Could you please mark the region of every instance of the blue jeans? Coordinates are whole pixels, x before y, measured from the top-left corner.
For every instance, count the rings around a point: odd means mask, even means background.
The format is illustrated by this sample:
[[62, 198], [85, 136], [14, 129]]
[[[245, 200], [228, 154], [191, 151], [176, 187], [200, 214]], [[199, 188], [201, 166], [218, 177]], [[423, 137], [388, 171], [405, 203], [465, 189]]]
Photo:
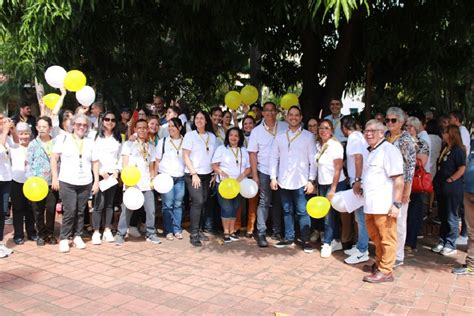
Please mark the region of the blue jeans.
[[242, 197], [239, 195], [233, 199], [226, 199], [221, 196], [219, 192], [217, 195], [219, 204], [221, 209], [221, 218], [227, 220], [235, 220], [236, 218], [237, 209], [239, 208], [241, 201]]
[[[332, 240], [336, 239], [340, 239], [341, 234], [340, 229], [340, 217], [338, 212], [331, 207], [328, 213], [325, 218], [324, 227], [324, 239], [323, 243], [331, 244]], [[319, 185], [319, 195], [325, 197], [330, 190], [331, 185]], [[336, 188], [336, 192], [342, 191], [346, 189], [346, 181], [342, 181], [337, 184]]]
[[282, 234], [282, 219], [281, 200], [279, 196], [279, 190], [273, 192], [270, 187], [270, 176], [264, 173], [258, 172], [260, 182], [259, 193], [259, 202], [257, 210], [257, 230], [259, 235], [265, 235], [267, 229], [266, 222], [268, 217], [270, 205], [271, 205], [272, 210], [273, 234]]
[[294, 218], [295, 212], [298, 219], [299, 227], [301, 235], [301, 240], [305, 242], [309, 241], [311, 221], [309, 216], [306, 210], [306, 203], [307, 203], [304, 190], [304, 186], [300, 188], [295, 190], [288, 190], [280, 188], [280, 194], [282, 206], [284, 214], [285, 238], [287, 240], [295, 240]]
[[454, 193], [449, 191], [450, 195], [443, 192], [443, 194], [437, 194], [438, 210], [439, 217], [441, 222], [439, 233], [439, 243], [450, 249], [456, 249], [456, 240], [458, 236], [459, 230], [459, 220], [458, 213], [459, 207], [462, 202], [463, 196], [462, 190], [459, 192]]
[[355, 216], [357, 224], [358, 230], [358, 240], [356, 246], [357, 249], [362, 253], [368, 250], [369, 237], [365, 221], [365, 214], [363, 208], [363, 206], [355, 211]]
[[165, 194], [161, 194], [162, 202], [163, 223], [166, 234], [173, 233], [171, 234], [181, 233], [182, 229], [181, 225], [183, 212], [182, 207], [185, 191], [185, 187], [184, 176], [180, 177], [173, 177], [174, 185], [172, 190]]

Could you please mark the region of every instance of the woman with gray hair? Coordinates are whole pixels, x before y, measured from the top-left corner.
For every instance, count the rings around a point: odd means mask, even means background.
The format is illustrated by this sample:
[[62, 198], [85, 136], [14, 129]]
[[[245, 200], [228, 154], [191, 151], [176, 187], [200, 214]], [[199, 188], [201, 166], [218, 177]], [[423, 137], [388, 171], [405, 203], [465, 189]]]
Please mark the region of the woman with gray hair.
[[[88, 117], [83, 114], [77, 114], [72, 118], [73, 133], [58, 137], [54, 145], [51, 158], [52, 180], [52, 190], [59, 190], [60, 196], [63, 203], [63, 214], [59, 247], [60, 252], [69, 252], [69, 243], [68, 238], [74, 236], [73, 243], [76, 248], [83, 250], [86, 246], [81, 237], [84, 225], [84, 214], [90, 192], [97, 193], [99, 188], [99, 164], [97, 154], [94, 150], [94, 144], [93, 140], [86, 137], [90, 124]], [[61, 158], [61, 165], [58, 169], [58, 162]]]
[[385, 121], [388, 130], [386, 134], [386, 139], [400, 150], [403, 158], [403, 171], [404, 185], [401, 202], [398, 206], [400, 209], [400, 214], [397, 220], [397, 256], [394, 267], [396, 267], [404, 264], [404, 249], [406, 237], [407, 217], [408, 204], [410, 200], [411, 188], [416, 162], [416, 154], [415, 143], [409, 133], [402, 129], [406, 121], [406, 113], [401, 109], [397, 107], [390, 107], [387, 111]]

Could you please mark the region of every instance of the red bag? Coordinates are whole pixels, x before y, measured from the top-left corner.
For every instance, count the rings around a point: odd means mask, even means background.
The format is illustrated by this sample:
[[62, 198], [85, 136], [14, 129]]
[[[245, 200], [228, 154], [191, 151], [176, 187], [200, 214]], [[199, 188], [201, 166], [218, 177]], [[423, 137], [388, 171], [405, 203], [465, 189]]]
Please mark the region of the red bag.
[[417, 193], [429, 193], [433, 192], [433, 190], [432, 177], [430, 173], [426, 172], [422, 163], [420, 159], [416, 159], [416, 164], [414, 176], [412, 186], [412, 192]]

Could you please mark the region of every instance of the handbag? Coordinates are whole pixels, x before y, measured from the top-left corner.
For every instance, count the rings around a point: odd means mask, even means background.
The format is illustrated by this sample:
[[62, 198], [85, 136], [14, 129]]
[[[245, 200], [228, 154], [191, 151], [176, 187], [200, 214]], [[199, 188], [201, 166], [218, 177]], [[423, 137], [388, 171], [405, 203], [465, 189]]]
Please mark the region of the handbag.
[[431, 193], [433, 192], [433, 188], [432, 177], [430, 173], [426, 172], [422, 163], [420, 159], [416, 159], [416, 164], [414, 176], [412, 186], [412, 192], [417, 193]]

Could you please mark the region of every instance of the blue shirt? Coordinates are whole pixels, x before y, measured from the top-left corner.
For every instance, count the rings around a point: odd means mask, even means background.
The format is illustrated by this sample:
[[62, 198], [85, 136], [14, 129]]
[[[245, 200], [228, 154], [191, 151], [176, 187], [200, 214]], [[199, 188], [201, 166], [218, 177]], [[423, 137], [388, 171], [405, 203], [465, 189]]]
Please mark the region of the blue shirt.
[[474, 153], [471, 152], [471, 153], [467, 162], [466, 170], [464, 176], [465, 183], [464, 184], [464, 188], [465, 192], [467, 192], [474, 193]]

